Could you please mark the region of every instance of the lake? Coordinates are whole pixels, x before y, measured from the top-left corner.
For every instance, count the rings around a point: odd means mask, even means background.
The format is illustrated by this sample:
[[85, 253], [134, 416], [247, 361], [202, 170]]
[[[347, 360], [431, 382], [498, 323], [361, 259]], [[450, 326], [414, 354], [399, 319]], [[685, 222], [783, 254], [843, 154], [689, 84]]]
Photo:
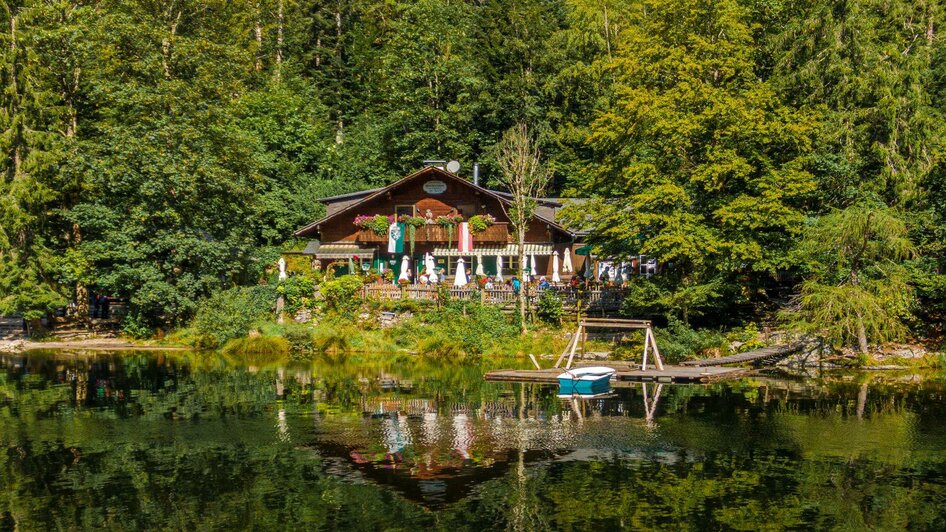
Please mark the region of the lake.
[[523, 361], [494, 361], [457, 366], [411, 356], [358, 356], [301, 363], [233, 359], [189, 352], [107, 353], [34, 352], [23, 355], [0, 355], [0, 530], [107, 529], [537, 530], [632, 529], [764, 530], [769, 529], [893, 529], [946, 530], [946, 381], [944, 374], [877, 373], [794, 376], [771, 373], [713, 385], [641, 385], [595, 400], [558, 399], [556, 387], [483, 382], [482, 375], [488, 368], [525, 367]]

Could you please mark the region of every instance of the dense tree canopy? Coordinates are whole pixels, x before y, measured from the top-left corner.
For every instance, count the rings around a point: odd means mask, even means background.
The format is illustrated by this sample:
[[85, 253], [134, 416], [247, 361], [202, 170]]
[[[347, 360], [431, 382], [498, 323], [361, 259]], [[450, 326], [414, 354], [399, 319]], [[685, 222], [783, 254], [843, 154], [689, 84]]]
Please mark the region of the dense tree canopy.
[[652, 255], [666, 265], [666, 274], [634, 285], [647, 310], [696, 319], [712, 306], [759, 312], [786, 302], [783, 288], [797, 289], [816, 272], [791, 257], [822, 217], [845, 209], [890, 209], [915, 247], [899, 267], [917, 299], [905, 302], [918, 332], [932, 332], [946, 310], [944, 164], [946, 146], [946, 51], [941, 36], [944, 1], [644, 0], [403, 1], [213, 0], [6, 0], [0, 4], [0, 312], [36, 318], [85, 294], [88, 287], [130, 300], [134, 322], [149, 327], [178, 323], [193, 316], [196, 301], [219, 289], [254, 282], [296, 226], [321, 214], [314, 198], [385, 184], [434, 157], [482, 163], [488, 183], [498, 175], [494, 149], [504, 130], [523, 121], [537, 134], [553, 177], [553, 194], [591, 196], [593, 200], [571, 216], [595, 230], [590, 239], [597, 251], [617, 256]]

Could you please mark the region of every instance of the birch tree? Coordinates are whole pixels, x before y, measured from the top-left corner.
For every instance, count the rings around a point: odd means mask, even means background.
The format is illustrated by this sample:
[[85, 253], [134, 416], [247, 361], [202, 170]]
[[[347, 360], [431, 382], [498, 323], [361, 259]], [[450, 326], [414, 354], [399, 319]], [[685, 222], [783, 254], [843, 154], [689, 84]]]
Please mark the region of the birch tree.
[[[507, 189], [511, 196], [510, 205], [503, 204], [503, 208], [515, 232], [515, 236], [518, 247], [518, 263], [521, 269], [525, 263], [525, 240], [529, 222], [535, 213], [537, 203], [536, 198], [543, 194], [551, 179], [553, 173], [541, 163], [541, 152], [525, 123], [520, 123], [505, 132], [498, 148], [497, 164], [501, 170], [499, 183]], [[526, 299], [527, 288], [524, 284], [518, 295], [518, 307], [522, 332], [527, 332], [526, 317]]]

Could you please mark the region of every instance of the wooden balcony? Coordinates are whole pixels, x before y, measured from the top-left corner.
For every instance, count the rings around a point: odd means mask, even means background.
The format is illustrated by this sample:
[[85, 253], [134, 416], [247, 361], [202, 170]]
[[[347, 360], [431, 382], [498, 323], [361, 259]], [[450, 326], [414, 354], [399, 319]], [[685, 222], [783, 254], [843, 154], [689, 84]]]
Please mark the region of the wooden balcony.
[[[458, 227], [454, 229], [452, 238], [448, 238], [448, 232], [446, 228], [436, 224], [430, 224], [417, 228], [415, 234], [415, 243], [438, 243], [457, 242]], [[473, 235], [474, 242], [493, 243], [508, 243], [509, 233], [508, 223], [502, 222], [497, 222], [480, 233]], [[357, 236], [357, 241], [364, 243], [386, 243], [388, 239], [387, 235], [378, 235], [369, 230], [360, 230]]]

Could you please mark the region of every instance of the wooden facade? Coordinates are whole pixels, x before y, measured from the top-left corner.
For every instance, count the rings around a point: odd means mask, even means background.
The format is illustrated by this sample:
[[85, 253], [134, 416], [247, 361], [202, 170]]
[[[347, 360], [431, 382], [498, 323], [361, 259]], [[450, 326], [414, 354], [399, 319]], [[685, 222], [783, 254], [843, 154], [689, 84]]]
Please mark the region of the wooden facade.
[[[474, 272], [478, 254], [488, 276], [496, 273], [496, 256], [503, 256], [505, 279], [518, 274], [517, 251], [515, 236], [506, 212], [509, 202], [503, 195], [475, 184], [461, 177], [436, 167], [427, 167], [386, 187], [319, 200], [327, 205], [327, 216], [296, 231], [295, 236], [318, 239], [318, 246], [311, 246], [313, 256], [323, 262], [356, 257], [363, 261], [371, 257], [372, 267], [377, 268], [379, 262], [396, 266], [401, 258], [387, 252], [388, 237], [354, 226], [354, 219], [360, 215], [409, 215], [427, 218], [429, 223], [415, 229], [413, 254], [406, 241], [404, 255], [410, 255], [412, 265], [421, 264], [425, 253], [433, 253], [438, 269], [443, 267], [449, 278], [453, 277], [457, 258], [464, 257], [466, 266]], [[550, 216], [561, 203], [556, 200], [539, 200], [543, 207], [530, 223], [526, 238], [526, 257], [535, 256], [537, 276], [552, 275], [552, 254], [557, 252], [563, 266], [565, 253], [571, 254], [573, 269], [578, 272], [584, 258], [574, 254], [580, 235], [565, 228]], [[491, 215], [497, 223], [473, 236], [473, 252], [461, 254], [457, 250], [457, 236], [432, 221], [438, 217], [449, 214], [461, 214], [465, 220], [475, 215]], [[564, 279], [571, 275], [562, 273]]]

